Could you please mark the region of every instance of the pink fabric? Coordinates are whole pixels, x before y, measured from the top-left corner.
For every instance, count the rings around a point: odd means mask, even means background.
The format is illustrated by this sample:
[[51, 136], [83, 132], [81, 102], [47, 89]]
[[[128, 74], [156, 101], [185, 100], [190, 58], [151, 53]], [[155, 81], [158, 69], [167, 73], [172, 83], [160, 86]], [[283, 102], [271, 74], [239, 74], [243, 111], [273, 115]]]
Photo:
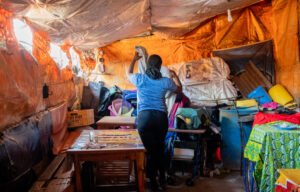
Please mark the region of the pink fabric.
[[169, 128], [174, 128], [174, 122], [176, 113], [178, 108], [186, 107], [186, 106], [189, 102], [189, 100], [184, 94], [182, 98], [179, 102], [177, 101], [176, 100], [169, 115]]
[[253, 125], [259, 124], [263, 124], [272, 122], [277, 121], [284, 121], [300, 125], [300, 113], [292, 114], [294, 115], [278, 114], [267, 114], [260, 112], [256, 114], [254, 118], [254, 122]]
[[273, 109], [277, 109], [278, 105], [276, 102], [272, 102], [268, 103], [262, 104], [262, 107], [265, 108]]

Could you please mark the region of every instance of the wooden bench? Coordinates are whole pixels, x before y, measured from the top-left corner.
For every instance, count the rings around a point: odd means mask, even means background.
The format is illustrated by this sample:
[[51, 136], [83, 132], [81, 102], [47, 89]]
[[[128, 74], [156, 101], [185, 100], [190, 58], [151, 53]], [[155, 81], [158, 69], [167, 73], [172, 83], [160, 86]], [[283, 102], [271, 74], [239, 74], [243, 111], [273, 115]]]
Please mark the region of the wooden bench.
[[70, 192], [74, 191], [73, 186], [71, 183], [72, 177], [74, 170], [73, 164], [69, 164], [73, 166], [69, 168], [68, 167], [68, 161], [65, 154], [62, 154], [55, 157], [46, 169], [40, 176], [37, 180], [33, 185], [29, 191], [32, 192]]

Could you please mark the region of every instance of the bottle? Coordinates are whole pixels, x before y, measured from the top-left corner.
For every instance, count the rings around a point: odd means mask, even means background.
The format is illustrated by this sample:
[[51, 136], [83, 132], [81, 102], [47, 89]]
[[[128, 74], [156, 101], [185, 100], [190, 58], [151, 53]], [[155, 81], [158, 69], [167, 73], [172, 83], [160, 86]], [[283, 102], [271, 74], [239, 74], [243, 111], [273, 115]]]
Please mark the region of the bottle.
[[95, 135], [93, 131], [90, 131], [89, 134], [89, 138], [90, 142], [95, 142]]

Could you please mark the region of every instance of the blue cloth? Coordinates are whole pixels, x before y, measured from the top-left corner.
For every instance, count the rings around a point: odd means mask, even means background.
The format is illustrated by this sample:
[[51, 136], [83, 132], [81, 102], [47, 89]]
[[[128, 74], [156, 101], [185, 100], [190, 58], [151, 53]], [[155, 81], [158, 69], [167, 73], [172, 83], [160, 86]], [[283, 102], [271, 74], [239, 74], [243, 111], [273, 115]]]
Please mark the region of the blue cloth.
[[137, 87], [138, 97], [138, 102], [139, 100], [138, 107], [138, 112], [145, 110], [156, 110], [160, 111], [167, 112], [167, 108], [165, 102], [165, 95], [167, 91], [171, 91], [172, 92], [176, 91], [177, 87], [176, 85], [171, 79], [164, 77], [155, 80], [150, 78], [145, 74], [132, 74], [128, 76], [128, 77], [132, 84], [133, 84]]
[[136, 92], [134, 93], [130, 93], [125, 95], [125, 98], [127, 101], [132, 100], [136, 100], [137, 98], [137, 93]]
[[[178, 108], [176, 113], [176, 117], [178, 116], [179, 115], [185, 118], [190, 118], [191, 120], [191, 128], [194, 129], [198, 129], [201, 123], [201, 122], [200, 116], [202, 115], [201, 111], [198, 111], [192, 108]], [[176, 119], [175, 117], [175, 123], [174, 121], [175, 128], [178, 128], [177, 121], [177, 117]]]
[[[123, 95], [125, 95], [125, 97], [129, 96], [134, 98], [134, 95], [138, 94], [137, 93], [137, 91], [135, 90], [123, 90]], [[135, 97], [136, 99], [136, 96]]]

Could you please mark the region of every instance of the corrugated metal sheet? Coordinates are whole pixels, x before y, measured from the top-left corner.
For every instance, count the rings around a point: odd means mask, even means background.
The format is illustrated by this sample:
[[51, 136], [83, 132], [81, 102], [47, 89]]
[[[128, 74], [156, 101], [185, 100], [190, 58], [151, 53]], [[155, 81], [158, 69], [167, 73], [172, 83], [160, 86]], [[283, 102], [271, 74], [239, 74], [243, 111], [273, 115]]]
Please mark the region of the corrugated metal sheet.
[[238, 74], [239, 75], [234, 76], [233, 80], [236, 85], [240, 91], [243, 96], [245, 97], [253, 90], [257, 87], [260, 86], [266, 87], [268, 89], [272, 87], [272, 85], [268, 80], [259, 70], [255, 65], [254, 63], [250, 61], [246, 66], [245, 70]]

